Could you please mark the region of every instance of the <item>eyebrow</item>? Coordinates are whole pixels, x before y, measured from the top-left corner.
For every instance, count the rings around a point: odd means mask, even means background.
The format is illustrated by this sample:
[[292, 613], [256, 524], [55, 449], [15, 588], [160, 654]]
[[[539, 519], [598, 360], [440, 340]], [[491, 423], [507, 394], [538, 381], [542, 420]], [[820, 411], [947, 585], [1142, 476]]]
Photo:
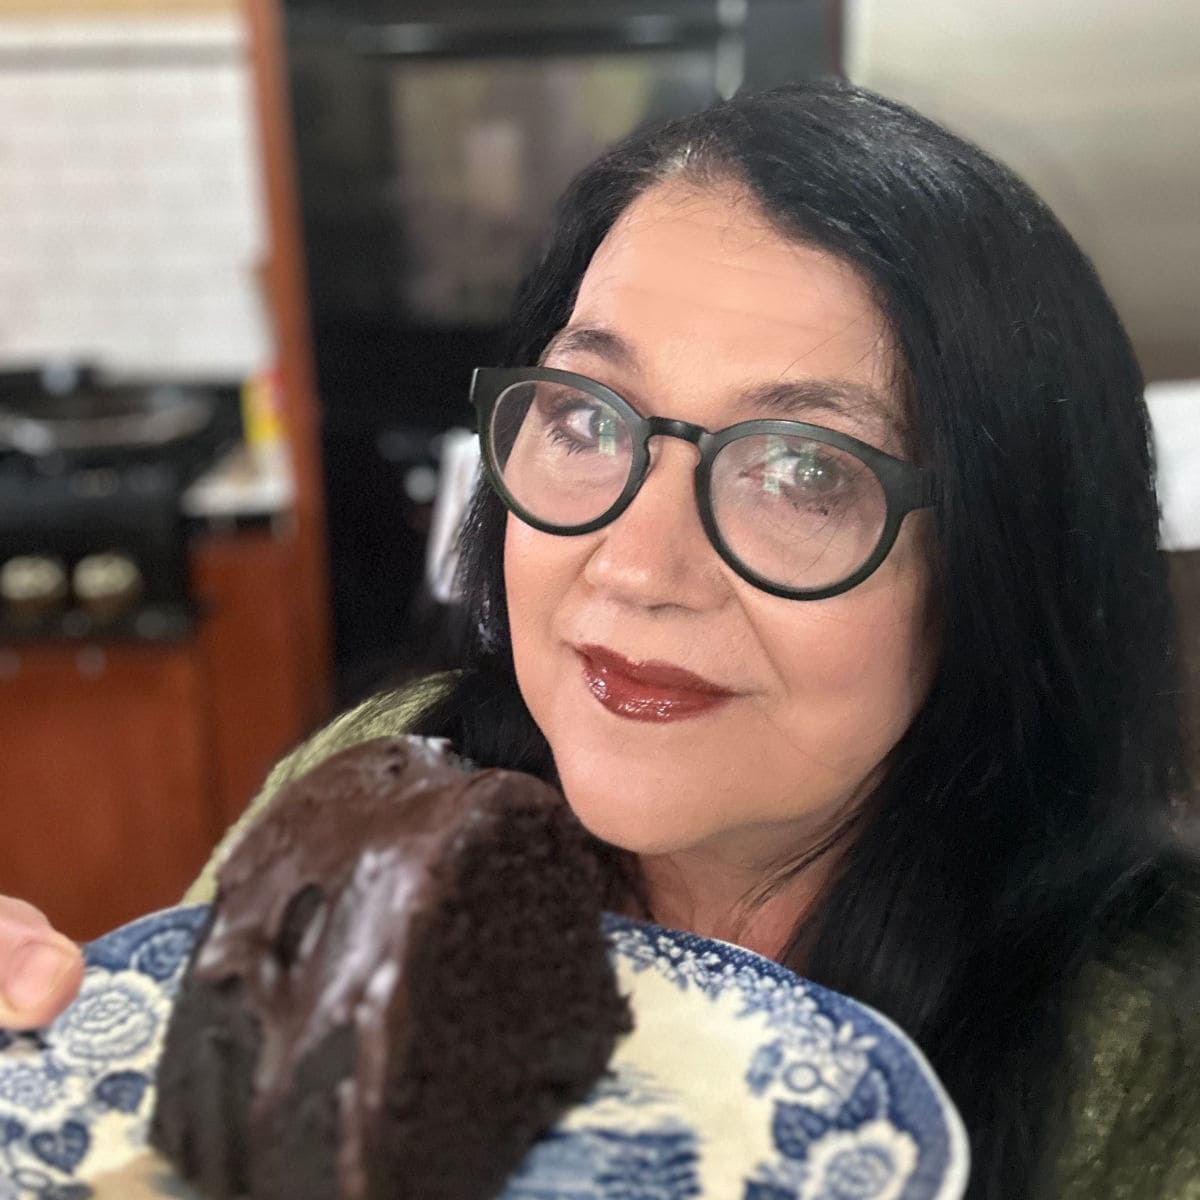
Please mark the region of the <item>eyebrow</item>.
[[736, 402], [748, 412], [757, 415], [764, 413], [784, 419], [799, 419], [815, 410], [829, 413], [881, 427], [888, 433], [902, 439], [903, 430], [890, 404], [873, 389], [865, 385], [837, 379], [796, 379], [760, 385], [740, 394]]
[[[905, 431], [891, 404], [876, 390], [864, 384], [838, 379], [813, 378], [779, 380], [754, 386], [738, 395], [735, 403], [749, 415], [767, 415], [781, 419], [799, 419], [815, 410], [866, 421], [903, 441]], [[603, 359], [618, 367], [636, 372], [639, 368], [639, 356], [630, 342], [613, 330], [592, 326], [567, 326], [557, 332], [547, 344], [538, 362], [542, 365], [553, 354], [586, 353]]]
[[607, 360], [623, 368], [635, 370], [639, 369], [639, 360], [636, 350], [625, 338], [611, 330], [592, 326], [566, 326], [553, 335], [539, 358], [539, 366], [552, 354], [587, 353]]

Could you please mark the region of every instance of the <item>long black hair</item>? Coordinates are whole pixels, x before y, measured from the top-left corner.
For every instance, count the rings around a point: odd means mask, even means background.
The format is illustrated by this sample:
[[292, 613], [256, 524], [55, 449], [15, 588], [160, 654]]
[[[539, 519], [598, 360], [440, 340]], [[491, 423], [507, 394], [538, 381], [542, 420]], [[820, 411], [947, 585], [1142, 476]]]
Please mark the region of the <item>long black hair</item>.
[[[631, 201], [654, 183], [681, 174], [701, 186], [724, 178], [745, 185], [781, 233], [838, 255], [868, 282], [893, 332], [914, 447], [939, 481], [930, 553], [938, 622], [939, 667], [927, 700], [897, 749], [840, 871], [781, 958], [811, 977], [879, 1008], [909, 1032], [927, 1053], [965, 1117], [973, 1150], [971, 1197], [1011, 1200], [1049, 1191], [1072, 1069], [1068, 1018], [1077, 980], [1088, 962], [1115, 961], [1132, 935], [1169, 950], [1186, 931], [1194, 870], [1171, 836], [1171, 804], [1187, 793], [1178, 679], [1142, 379], [1124, 330], [1090, 263], [1045, 205], [1002, 165], [904, 106], [842, 83], [817, 83], [746, 95], [632, 138], [582, 172], [561, 202], [552, 239], [518, 296], [510, 362], [531, 364], [570, 314], [581, 278], [602, 238]], [[550, 750], [517, 692], [506, 616], [502, 562], [505, 512], [485, 488], [469, 512], [462, 565], [468, 652], [459, 685], [422, 723], [422, 731], [452, 736], [471, 759], [555, 777]]]

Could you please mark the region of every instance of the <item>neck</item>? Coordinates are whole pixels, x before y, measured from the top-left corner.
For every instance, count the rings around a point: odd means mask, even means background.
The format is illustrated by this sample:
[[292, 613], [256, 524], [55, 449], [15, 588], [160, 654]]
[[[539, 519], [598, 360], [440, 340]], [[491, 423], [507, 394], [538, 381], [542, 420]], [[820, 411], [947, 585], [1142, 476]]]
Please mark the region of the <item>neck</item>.
[[[834, 872], [842, 847], [840, 838], [790, 875], [786, 867], [759, 870], [733, 865], [703, 851], [638, 856], [641, 881], [653, 920], [658, 924], [733, 943], [777, 961], [809, 913]], [[782, 882], [772, 885], [782, 875]]]

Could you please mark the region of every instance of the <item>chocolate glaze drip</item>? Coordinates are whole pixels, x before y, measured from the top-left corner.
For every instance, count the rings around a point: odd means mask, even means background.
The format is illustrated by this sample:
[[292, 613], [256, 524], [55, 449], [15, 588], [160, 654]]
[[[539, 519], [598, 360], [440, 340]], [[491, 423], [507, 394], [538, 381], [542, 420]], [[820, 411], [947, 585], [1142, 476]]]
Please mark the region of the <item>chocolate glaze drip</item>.
[[405, 1028], [404, 954], [423, 913], [440, 901], [457, 842], [472, 833], [498, 804], [558, 808], [565, 803], [557, 792], [529, 776], [495, 769], [468, 774], [457, 768], [446, 748], [423, 738], [390, 738], [364, 743], [329, 760], [289, 786], [237, 845], [219, 874], [217, 918], [191, 969], [196, 977], [215, 986], [237, 988], [240, 1002], [257, 1017], [263, 1034], [250, 1117], [252, 1139], [271, 1138], [301, 1059], [337, 1031], [351, 1029], [355, 1047], [353, 1074], [340, 1090], [339, 1194], [346, 1200], [366, 1196], [370, 1135], [381, 1118], [387, 1064], [404, 1049], [394, 1044], [395, 1030]]

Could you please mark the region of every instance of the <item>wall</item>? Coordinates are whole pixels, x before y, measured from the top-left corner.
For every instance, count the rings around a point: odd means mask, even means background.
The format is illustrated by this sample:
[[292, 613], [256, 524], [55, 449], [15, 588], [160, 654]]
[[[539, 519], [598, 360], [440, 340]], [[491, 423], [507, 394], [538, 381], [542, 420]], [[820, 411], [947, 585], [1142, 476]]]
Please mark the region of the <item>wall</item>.
[[114, 0], [43, 5], [36, 19], [20, 4], [0, 7], [0, 365], [40, 361], [49, 356], [87, 357], [120, 374], [239, 376], [262, 365], [267, 342], [255, 274], [265, 246], [244, 26], [233, 3]]
[[846, 66], [853, 80], [909, 103], [1008, 162], [1038, 190], [1091, 255], [1126, 322], [1149, 378], [1200, 376], [1200, 211], [1200, 154], [1196, 133], [1200, 124], [1200, 7], [1195, 0], [1010, 0], [847, 0]]
[[[1001, 158], [1026, 178], [1053, 208], [1092, 258], [1121, 313], [1149, 380], [1200, 378], [1200, 52], [1200, 7], [1195, 0], [991, 0], [847, 0], [846, 72], [856, 81], [910, 104]], [[1162, 383], [1147, 390], [1160, 456], [1160, 490], [1164, 503], [1164, 547], [1171, 549], [1170, 568], [1190, 700], [1186, 712], [1195, 780], [1200, 784], [1200, 513], [1194, 484], [1200, 469], [1200, 406], [1187, 418], [1193, 392]], [[1200, 838], [1200, 806], [1193, 806], [1195, 833]]]
[[8, 17], [31, 17], [40, 19], [70, 17], [89, 17], [134, 14], [153, 16], [205, 13], [240, 13], [242, 0], [0, 0], [0, 19]]

